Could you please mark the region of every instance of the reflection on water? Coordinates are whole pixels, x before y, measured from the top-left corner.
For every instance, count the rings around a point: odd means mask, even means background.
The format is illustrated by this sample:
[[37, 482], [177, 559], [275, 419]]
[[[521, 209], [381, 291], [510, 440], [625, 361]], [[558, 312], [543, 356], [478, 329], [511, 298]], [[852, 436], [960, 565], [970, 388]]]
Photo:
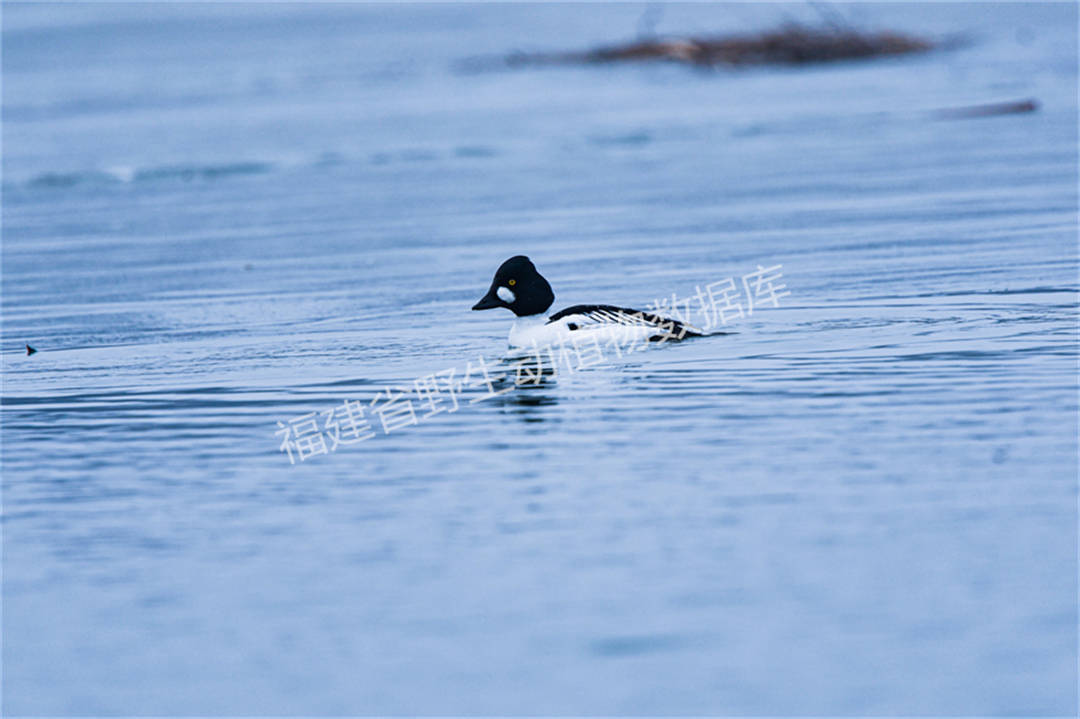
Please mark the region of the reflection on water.
[[[1077, 161], [1075, 6], [893, 3], [846, 9], [853, 21], [935, 37], [968, 31], [978, 43], [926, 56], [818, 69], [699, 73], [675, 66], [541, 69], [465, 74], [454, 69], [464, 56], [587, 46], [632, 35], [641, 9], [624, 5], [181, 5], [165, 7], [4, 6], [3, 709], [10, 715], [464, 714], [1061, 715], [1076, 713]], [[470, 312], [499, 260], [527, 253], [556, 285], [556, 308], [594, 301], [636, 307], [757, 267], [781, 264], [791, 296], [708, 337], [520, 378], [505, 345], [511, 314]], [[349, 404], [364, 408], [373, 437], [289, 463], [277, 427]], [[658, 33], [769, 27], [806, 6], [670, 5]], [[385, 393], [431, 376], [461, 380], [472, 367], [471, 382], [437, 411], [416, 399], [414, 421], [380, 424]], [[1038, 98], [1037, 112], [938, 122], [932, 110]]]
[[552, 420], [550, 415], [544, 411], [544, 407], [549, 407], [558, 403], [558, 397], [552, 392], [555, 379], [546, 379], [543, 384], [523, 386], [501, 400], [501, 407], [515, 418], [528, 423], [538, 423]]

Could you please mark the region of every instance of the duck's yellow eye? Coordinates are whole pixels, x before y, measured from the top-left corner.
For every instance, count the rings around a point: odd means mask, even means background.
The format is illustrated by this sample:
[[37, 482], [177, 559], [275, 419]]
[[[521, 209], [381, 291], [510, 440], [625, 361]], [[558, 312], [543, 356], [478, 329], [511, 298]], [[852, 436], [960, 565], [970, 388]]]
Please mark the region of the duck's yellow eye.
[[515, 279], [511, 279], [508, 281], [508, 285], [512, 287], [513, 286], [516, 284], [516, 280]]

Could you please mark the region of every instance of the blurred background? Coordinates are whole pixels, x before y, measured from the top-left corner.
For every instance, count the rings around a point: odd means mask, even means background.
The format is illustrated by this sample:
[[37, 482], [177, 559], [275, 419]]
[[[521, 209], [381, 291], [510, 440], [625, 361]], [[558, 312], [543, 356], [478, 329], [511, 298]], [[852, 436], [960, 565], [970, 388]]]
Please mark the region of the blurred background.
[[[671, 714], [728, 715], [1074, 715], [1077, 710], [1077, 8], [1074, 3], [118, 4], [3, 3], [3, 713], [10, 715]], [[277, 424], [381, 392], [504, 353], [510, 313], [469, 311], [503, 259], [527, 253], [556, 289], [556, 307], [595, 301], [635, 307], [780, 263], [790, 297], [727, 328], [736, 334], [656, 349], [483, 401], [476, 388], [463, 389], [461, 409], [290, 465]], [[925, 53], [814, 65], [697, 68], [674, 62], [542, 65], [504, 63], [525, 53], [575, 52], [645, 38], [757, 33], [795, 24], [900, 32], [941, 45]], [[1004, 103], [1024, 112], [955, 111]]]

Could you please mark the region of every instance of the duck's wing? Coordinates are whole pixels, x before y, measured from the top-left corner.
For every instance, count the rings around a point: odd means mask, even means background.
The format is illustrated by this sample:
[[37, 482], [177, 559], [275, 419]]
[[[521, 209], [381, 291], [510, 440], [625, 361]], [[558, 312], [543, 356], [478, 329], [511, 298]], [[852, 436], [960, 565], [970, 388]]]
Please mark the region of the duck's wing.
[[649, 337], [652, 341], [671, 340], [704, 336], [703, 331], [691, 325], [644, 311], [608, 305], [574, 305], [551, 315], [548, 320], [548, 324], [563, 321], [570, 330], [609, 326], [642, 327], [655, 330], [656, 334]]

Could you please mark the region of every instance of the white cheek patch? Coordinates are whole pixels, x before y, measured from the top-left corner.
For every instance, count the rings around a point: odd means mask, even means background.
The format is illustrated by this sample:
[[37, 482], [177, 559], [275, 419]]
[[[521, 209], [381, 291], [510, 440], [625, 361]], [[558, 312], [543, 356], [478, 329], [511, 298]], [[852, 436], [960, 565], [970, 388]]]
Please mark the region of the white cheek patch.
[[497, 289], [496, 293], [498, 297], [508, 304], [512, 304], [516, 298], [515, 294], [509, 288], [500, 286]]

